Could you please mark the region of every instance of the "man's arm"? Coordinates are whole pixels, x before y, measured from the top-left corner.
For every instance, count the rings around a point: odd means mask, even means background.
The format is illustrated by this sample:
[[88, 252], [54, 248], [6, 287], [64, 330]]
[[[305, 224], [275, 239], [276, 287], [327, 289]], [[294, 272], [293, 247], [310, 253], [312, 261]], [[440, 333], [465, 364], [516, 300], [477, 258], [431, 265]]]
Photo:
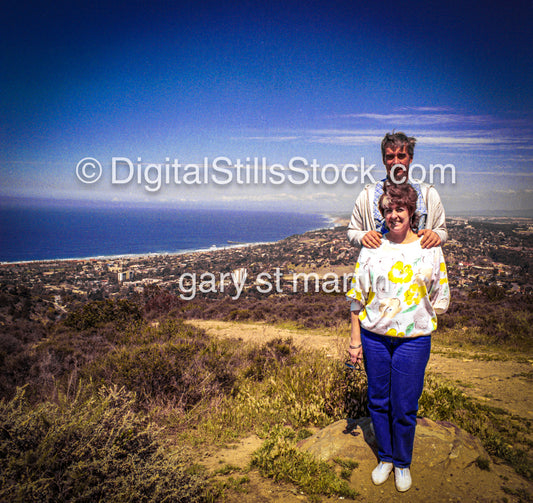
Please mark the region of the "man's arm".
[[428, 248], [444, 244], [447, 240], [448, 236], [445, 219], [445, 211], [437, 191], [433, 186], [429, 186], [427, 192], [426, 201], [426, 205], [428, 212], [426, 224], [426, 229], [419, 231], [418, 235], [423, 236], [422, 239], [421, 244], [423, 248]]
[[348, 228], [347, 236], [349, 241], [354, 245], [361, 245], [362, 239], [364, 235], [367, 231], [363, 229], [363, 218], [362, 214], [365, 202], [364, 191], [359, 194], [359, 195], [355, 203], [352, 213], [351, 219]]
[[375, 230], [375, 224], [372, 215], [372, 209], [369, 203], [370, 194], [373, 193], [368, 185], [360, 193], [355, 203], [347, 233], [349, 242], [354, 245], [362, 245], [371, 248], [378, 248], [382, 235]]

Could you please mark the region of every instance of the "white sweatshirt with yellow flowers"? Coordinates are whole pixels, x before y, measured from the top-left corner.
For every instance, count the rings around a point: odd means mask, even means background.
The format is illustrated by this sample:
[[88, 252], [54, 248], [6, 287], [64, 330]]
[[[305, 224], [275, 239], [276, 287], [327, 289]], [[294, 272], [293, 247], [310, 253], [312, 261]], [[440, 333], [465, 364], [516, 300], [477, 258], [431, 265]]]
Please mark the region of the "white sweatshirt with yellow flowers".
[[445, 312], [449, 305], [450, 295], [446, 267], [441, 247], [423, 249], [420, 245], [420, 239], [411, 243], [399, 244], [389, 241], [384, 235], [379, 248], [373, 249], [363, 247], [358, 258], [350, 290], [346, 293], [348, 300], [352, 301], [352, 310], [359, 311], [360, 325], [367, 330], [377, 334], [399, 337], [414, 337], [429, 334], [437, 328], [437, 315]]

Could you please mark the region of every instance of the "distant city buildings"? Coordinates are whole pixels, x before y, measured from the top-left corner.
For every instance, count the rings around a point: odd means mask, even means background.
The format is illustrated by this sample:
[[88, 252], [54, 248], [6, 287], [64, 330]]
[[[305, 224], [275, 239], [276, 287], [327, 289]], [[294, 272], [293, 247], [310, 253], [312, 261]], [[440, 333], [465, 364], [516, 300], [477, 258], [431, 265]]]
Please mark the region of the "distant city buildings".
[[118, 279], [119, 283], [121, 283], [125, 281], [131, 281], [131, 280], [133, 276], [133, 272], [130, 270], [126, 270], [128, 271], [124, 271], [118, 272]]
[[[196, 279], [196, 294], [214, 298], [227, 296], [236, 298], [235, 287], [241, 286], [242, 296], [260, 295], [289, 295], [295, 293], [295, 283], [306, 275], [310, 278], [309, 291], [343, 293], [331, 287], [331, 273], [341, 277], [353, 272], [359, 249], [350, 245], [347, 240], [345, 226], [319, 230], [287, 238], [276, 243], [235, 247], [182, 254], [168, 254], [117, 258], [28, 262], [0, 264], [0, 290], [5, 292], [23, 290], [32, 306], [31, 316], [44, 318], [51, 309], [59, 316], [74, 303], [109, 298], [122, 298], [141, 293], [148, 288], [157, 288], [178, 296], [188, 291], [191, 299], [191, 287]], [[500, 287], [510, 294], [531, 294], [533, 290], [533, 228], [530, 220], [500, 222], [453, 218], [448, 220], [449, 241], [443, 246], [451, 289], [459, 294], [479, 291], [488, 286]], [[269, 279], [273, 288], [266, 288], [265, 278]]]

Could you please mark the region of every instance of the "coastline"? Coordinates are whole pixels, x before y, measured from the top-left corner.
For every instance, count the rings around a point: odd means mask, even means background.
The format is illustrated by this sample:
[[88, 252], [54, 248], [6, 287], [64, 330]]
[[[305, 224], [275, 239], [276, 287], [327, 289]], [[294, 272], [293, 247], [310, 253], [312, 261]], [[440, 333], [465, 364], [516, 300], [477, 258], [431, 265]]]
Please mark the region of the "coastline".
[[131, 254], [124, 254], [102, 255], [82, 257], [75, 257], [48, 259], [20, 260], [18, 261], [0, 261], [0, 266], [8, 265], [27, 264], [34, 264], [56, 262], [77, 262], [100, 261], [106, 261], [124, 259], [152, 258], [171, 256], [175, 256], [198, 253], [205, 253], [230, 249], [248, 247], [259, 245], [272, 244], [277, 241], [271, 242], [257, 242], [233, 244], [225, 246], [220, 246], [212, 245], [212, 247], [195, 249], [181, 250], [170, 252], [151, 252]]
[[[341, 219], [327, 222], [337, 226], [294, 233], [278, 240], [229, 245], [216, 248], [201, 248], [171, 253], [121, 254], [74, 259], [44, 260], [0, 264], [3, 285], [24, 285], [30, 288], [45, 288], [60, 296], [63, 291], [81, 300], [97, 296], [112, 297], [124, 295], [133, 290], [155, 283], [180, 295], [183, 300], [189, 300], [196, 295], [208, 295], [222, 293], [227, 286], [236, 280], [228, 276], [232, 270], [248, 270], [249, 285], [255, 292], [268, 293], [275, 287], [277, 292], [282, 292], [281, 281], [286, 283], [290, 292], [295, 292], [294, 278], [312, 274], [310, 281], [320, 281], [335, 275], [335, 281], [352, 273], [359, 249], [348, 242], [344, 223]], [[460, 299], [469, 292], [484, 296], [484, 279], [489, 273], [497, 290], [512, 293], [532, 294], [533, 283], [525, 267], [533, 271], [533, 250], [530, 245], [533, 228], [533, 220], [517, 225], [512, 221], [498, 227], [489, 221], [471, 225], [468, 220], [451, 218], [447, 221], [451, 238], [446, 244], [446, 257], [450, 277], [457, 286], [457, 295]], [[310, 286], [317, 291], [325, 286], [326, 294], [336, 290], [339, 285], [328, 281]], [[494, 248], [486, 249], [485, 239], [493, 230], [498, 230], [498, 240]]]
[[[107, 261], [131, 259], [153, 258], [175, 256], [199, 253], [206, 253], [231, 249], [241, 248], [273, 244], [283, 240], [290, 236], [286, 236], [276, 241], [259, 241], [227, 244], [223, 245], [214, 244], [209, 247], [175, 250], [177, 251], [163, 251], [123, 254], [98, 255], [92, 256], [73, 257], [8, 261], [0, 261], [0, 266], [5, 266], [21, 264], [42, 264], [58, 262], [86, 262]], [[330, 229], [338, 226], [345, 225], [345, 219], [327, 214], [317, 214], [326, 220], [326, 225], [313, 228], [294, 234], [299, 235], [318, 230], [326, 229]]]

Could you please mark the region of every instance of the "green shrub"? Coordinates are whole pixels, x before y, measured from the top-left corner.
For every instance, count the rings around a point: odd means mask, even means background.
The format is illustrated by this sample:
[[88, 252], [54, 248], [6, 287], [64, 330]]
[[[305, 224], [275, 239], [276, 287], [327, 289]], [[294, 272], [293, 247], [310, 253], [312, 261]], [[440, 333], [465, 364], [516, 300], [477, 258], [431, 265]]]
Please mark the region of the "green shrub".
[[127, 347], [119, 348], [100, 358], [84, 369], [83, 374], [99, 383], [112, 382], [124, 387], [129, 391], [137, 393], [141, 403], [153, 404], [154, 402], [172, 404], [185, 412], [201, 401], [224, 396], [232, 390], [236, 377], [233, 367], [228, 363], [232, 356], [220, 351], [223, 345], [212, 344], [199, 340], [183, 338], [174, 342], [145, 344], [137, 347]]
[[353, 470], [359, 466], [358, 462], [354, 460], [350, 459], [345, 459], [337, 457], [332, 460], [341, 468], [340, 477], [346, 480], [350, 480]]
[[275, 367], [263, 381], [248, 378], [241, 381], [234, 396], [229, 396], [220, 405], [202, 424], [202, 431], [211, 438], [219, 440], [228, 440], [233, 436], [238, 436], [252, 431], [261, 436], [271, 428], [280, 424], [289, 425], [298, 430], [310, 426], [322, 427], [336, 420], [348, 417], [361, 417], [366, 414], [366, 375], [360, 372], [346, 371], [344, 365], [320, 353], [298, 352], [288, 365]]
[[326, 462], [318, 460], [308, 453], [298, 450], [295, 443], [296, 433], [293, 429], [277, 426], [272, 432], [260, 449], [252, 455], [252, 466], [257, 467], [262, 475], [278, 481], [289, 482], [299, 487], [303, 492], [313, 495], [321, 494], [328, 496], [334, 496], [353, 498], [357, 498], [357, 492], [349, 487], [346, 481], [338, 478], [332, 466]]
[[490, 460], [486, 458], [480, 456], [475, 460], [476, 466], [482, 470], [489, 471], [490, 471]]
[[102, 301], [93, 301], [86, 304], [82, 307], [69, 313], [63, 323], [67, 326], [82, 331], [99, 327], [111, 322], [115, 324], [126, 324], [131, 322], [140, 320], [142, 317], [142, 311], [137, 305], [127, 300], [106, 300]]
[[26, 400], [22, 389], [12, 401], [0, 403], [0, 501], [25, 502], [94, 502], [98, 501], [131, 502], [171, 501], [176, 502], [199, 502], [205, 500], [206, 484], [204, 477], [189, 465], [189, 461], [180, 453], [171, 454], [160, 442], [157, 431], [133, 411], [134, 397], [122, 389], [102, 387], [98, 394], [79, 393], [71, 402], [64, 398], [58, 403], [45, 402], [32, 408]]
[[247, 320], [251, 318], [252, 316], [252, 312], [248, 309], [234, 309], [229, 312], [229, 314], [223, 319], [228, 320]]
[[244, 371], [244, 376], [255, 380], [262, 381], [267, 375], [271, 375], [275, 369], [281, 366], [293, 364], [295, 360], [297, 349], [290, 338], [284, 339], [278, 338], [267, 342], [262, 346], [255, 346], [247, 353], [247, 359], [251, 360], [249, 367]]
[[437, 381], [434, 377], [428, 376], [426, 380], [426, 384], [419, 403], [419, 415], [435, 420], [443, 420], [452, 422], [463, 429], [479, 438], [489, 454], [501, 458], [514, 468], [516, 472], [530, 480], [533, 478], [532, 461], [530, 453], [533, 443], [529, 438], [530, 422], [500, 409], [481, 404], [474, 399], [469, 397], [453, 385]]

